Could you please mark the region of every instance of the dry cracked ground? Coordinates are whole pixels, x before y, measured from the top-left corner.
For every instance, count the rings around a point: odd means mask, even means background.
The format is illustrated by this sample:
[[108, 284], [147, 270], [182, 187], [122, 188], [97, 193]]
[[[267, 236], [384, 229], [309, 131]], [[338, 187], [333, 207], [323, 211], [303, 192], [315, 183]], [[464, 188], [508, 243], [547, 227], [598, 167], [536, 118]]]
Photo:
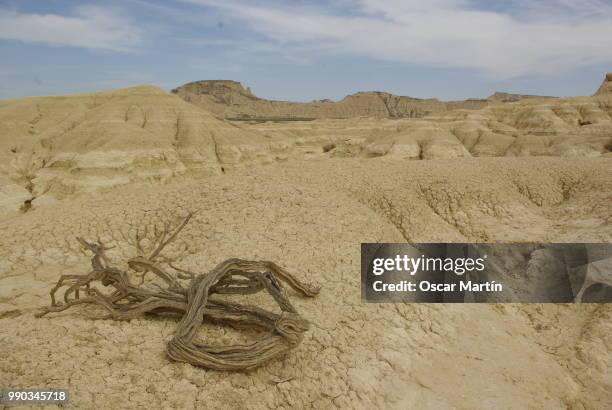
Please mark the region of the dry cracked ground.
[[[604, 90], [593, 97], [496, 103], [479, 110], [456, 110], [419, 119], [365, 119], [251, 124], [226, 122], [160, 89], [145, 87], [79, 96], [35, 98], [0, 102], [0, 230], [0, 346], [0, 386], [69, 388], [72, 408], [516, 408], [611, 409], [612, 403], [612, 305], [496, 304], [481, 305], [363, 304], [360, 298], [360, 242], [448, 241], [501, 242], [511, 241], [612, 242], [612, 143], [611, 92]], [[164, 344], [172, 337], [176, 321], [144, 317], [125, 322], [91, 319], [92, 310], [77, 307], [36, 320], [34, 313], [49, 302], [49, 290], [62, 273], [86, 273], [90, 263], [74, 236], [101, 240], [115, 247], [108, 254], [118, 265], [136, 253], [132, 242], [137, 230], [178, 220], [191, 210], [200, 210], [167, 252], [186, 268], [203, 273], [228, 257], [273, 260], [301, 278], [322, 285], [321, 295], [308, 300], [289, 293], [298, 310], [313, 324], [302, 343], [285, 357], [250, 372], [218, 372], [169, 361]], [[244, 340], [245, 334], [206, 324], [200, 332], [201, 339], [222, 343]]]

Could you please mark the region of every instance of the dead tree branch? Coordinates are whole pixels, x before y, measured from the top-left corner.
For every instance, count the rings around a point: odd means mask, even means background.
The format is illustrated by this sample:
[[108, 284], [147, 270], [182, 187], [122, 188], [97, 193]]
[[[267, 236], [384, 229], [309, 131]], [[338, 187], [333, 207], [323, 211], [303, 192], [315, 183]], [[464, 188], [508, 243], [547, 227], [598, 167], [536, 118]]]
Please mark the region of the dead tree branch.
[[[102, 306], [108, 314], [104, 317], [118, 320], [128, 320], [148, 314], [157, 315], [172, 313], [182, 315], [174, 336], [167, 346], [167, 354], [174, 360], [217, 370], [248, 370], [259, 366], [288, 352], [300, 343], [309, 326], [308, 322], [300, 316], [289, 300], [283, 284], [287, 285], [302, 296], [313, 297], [319, 292], [319, 287], [303, 283], [273, 262], [229, 259], [221, 263], [208, 273], [194, 273], [177, 267], [168, 262], [163, 265], [158, 260], [165, 247], [175, 239], [194, 214], [190, 213], [176, 229], [171, 230], [169, 224], [165, 224], [163, 231], [155, 233], [156, 241], [148, 258], [142, 248], [140, 232], [136, 233], [135, 244], [138, 256], [126, 261], [132, 272], [124, 271], [112, 265], [105, 253], [109, 248], [99, 241], [89, 242], [82, 238], [77, 238], [83, 247], [93, 254], [91, 261], [92, 270], [85, 275], [63, 274], [50, 292], [51, 305], [42, 309], [38, 317], [54, 312], [61, 312], [73, 306], [85, 304]], [[204, 321], [232, 326], [237, 329], [251, 328], [267, 332], [264, 337], [248, 345], [214, 345], [197, 340], [196, 333]], [[271, 295], [281, 309], [280, 315], [255, 306], [233, 302], [216, 295], [242, 295], [258, 293], [263, 290]], [[144, 277], [148, 272], [156, 277], [145, 286]], [[60, 304], [56, 299], [57, 292], [65, 287]], [[140, 283], [136, 284], [130, 280], [130, 273], [140, 278]]]

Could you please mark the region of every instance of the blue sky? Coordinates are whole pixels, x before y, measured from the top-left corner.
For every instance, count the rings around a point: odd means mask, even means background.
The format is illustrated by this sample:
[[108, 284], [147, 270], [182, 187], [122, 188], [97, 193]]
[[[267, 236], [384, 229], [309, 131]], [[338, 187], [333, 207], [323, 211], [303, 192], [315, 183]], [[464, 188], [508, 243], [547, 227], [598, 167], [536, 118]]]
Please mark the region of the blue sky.
[[147, 0], [63, 1], [0, 0], [0, 99], [34, 95], [53, 95], [109, 89], [147, 83], [170, 89], [186, 82], [203, 79], [235, 79], [250, 87], [256, 95], [266, 98], [300, 101], [326, 98], [339, 99], [352, 92], [377, 90], [424, 98], [458, 99], [487, 96], [496, 90], [547, 95], [590, 95], [598, 88], [605, 72], [612, 71], [612, 0], [328, 0], [250, 0]]

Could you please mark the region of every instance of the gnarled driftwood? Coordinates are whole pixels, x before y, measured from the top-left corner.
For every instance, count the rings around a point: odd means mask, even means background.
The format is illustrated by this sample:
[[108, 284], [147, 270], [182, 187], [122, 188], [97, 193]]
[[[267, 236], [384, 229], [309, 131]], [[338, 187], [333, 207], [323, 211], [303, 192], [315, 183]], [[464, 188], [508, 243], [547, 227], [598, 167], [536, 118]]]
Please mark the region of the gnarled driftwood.
[[[89, 242], [81, 238], [76, 239], [94, 255], [91, 260], [92, 270], [84, 275], [62, 275], [51, 291], [51, 306], [44, 307], [37, 317], [53, 312], [59, 312], [79, 304], [91, 304], [104, 307], [109, 314], [105, 317], [120, 320], [127, 320], [147, 314], [165, 314], [172, 313], [182, 315], [174, 336], [167, 346], [167, 353], [174, 360], [218, 370], [241, 370], [252, 369], [286, 353], [298, 345], [308, 327], [308, 322], [300, 316], [290, 302], [283, 287], [283, 282], [303, 296], [314, 297], [319, 291], [319, 287], [303, 283], [273, 262], [229, 259], [221, 263], [208, 273], [197, 274], [177, 267], [169, 262], [163, 264], [159, 262], [162, 250], [179, 234], [192, 217], [191, 212], [176, 229], [171, 230], [168, 223], [156, 236], [156, 241], [150, 254], [145, 257], [137, 234], [136, 243], [139, 256], [127, 261], [132, 275], [140, 276], [140, 284], [133, 283], [128, 272], [112, 266], [105, 253], [109, 249], [101, 241]], [[266, 331], [266, 336], [251, 344], [222, 346], [203, 343], [196, 339], [196, 333], [204, 321], [229, 325], [237, 329], [250, 328]], [[227, 300], [215, 295], [232, 294], [254, 294], [265, 289], [280, 306], [281, 313], [277, 314], [258, 307]], [[153, 274], [161, 285], [153, 283], [156, 288], [144, 285], [144, 277], [149, 273]], [[60, 288], [66, 288], [60, 303], [56, 299], [56, 294]]]

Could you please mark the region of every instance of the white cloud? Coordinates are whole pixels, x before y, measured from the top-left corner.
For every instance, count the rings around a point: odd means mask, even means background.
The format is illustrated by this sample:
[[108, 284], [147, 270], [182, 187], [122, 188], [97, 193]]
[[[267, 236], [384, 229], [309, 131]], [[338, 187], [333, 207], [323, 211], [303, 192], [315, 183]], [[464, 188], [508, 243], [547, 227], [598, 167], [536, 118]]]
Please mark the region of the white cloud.
[[316, 4], [297, 6], [290, 0], [269, 2], [257, 6], [242, 0], [183, 0], [181, 1], [215, 8], [224, 12], [228, 18], [238, 19], [252, 31], [274, 43], [307, 54], [347, 54], [411, 64], [479, 69], [497, 78], [506, 78], [529, 74], [545, 74], [574, 69], [585, 65], [611, 63], [612, 58], [612, 6], [600, 0], [514, 0], [507, 2], [504, 9], [478, 9], [472, 0], [334, 0], [333, 7]]
[[74, 16], [66, 16], [54, 14], [27, 14], [9, 10], [0, 10], [0, 38], [28, 42], [34, 42], [94, 49], [101, 49], [117, 51], [127, 51], [139, 44], [142, 38], [141, 31], [126, 18], [115, 12], [96, 6], [84, 6], [76, 8]]

